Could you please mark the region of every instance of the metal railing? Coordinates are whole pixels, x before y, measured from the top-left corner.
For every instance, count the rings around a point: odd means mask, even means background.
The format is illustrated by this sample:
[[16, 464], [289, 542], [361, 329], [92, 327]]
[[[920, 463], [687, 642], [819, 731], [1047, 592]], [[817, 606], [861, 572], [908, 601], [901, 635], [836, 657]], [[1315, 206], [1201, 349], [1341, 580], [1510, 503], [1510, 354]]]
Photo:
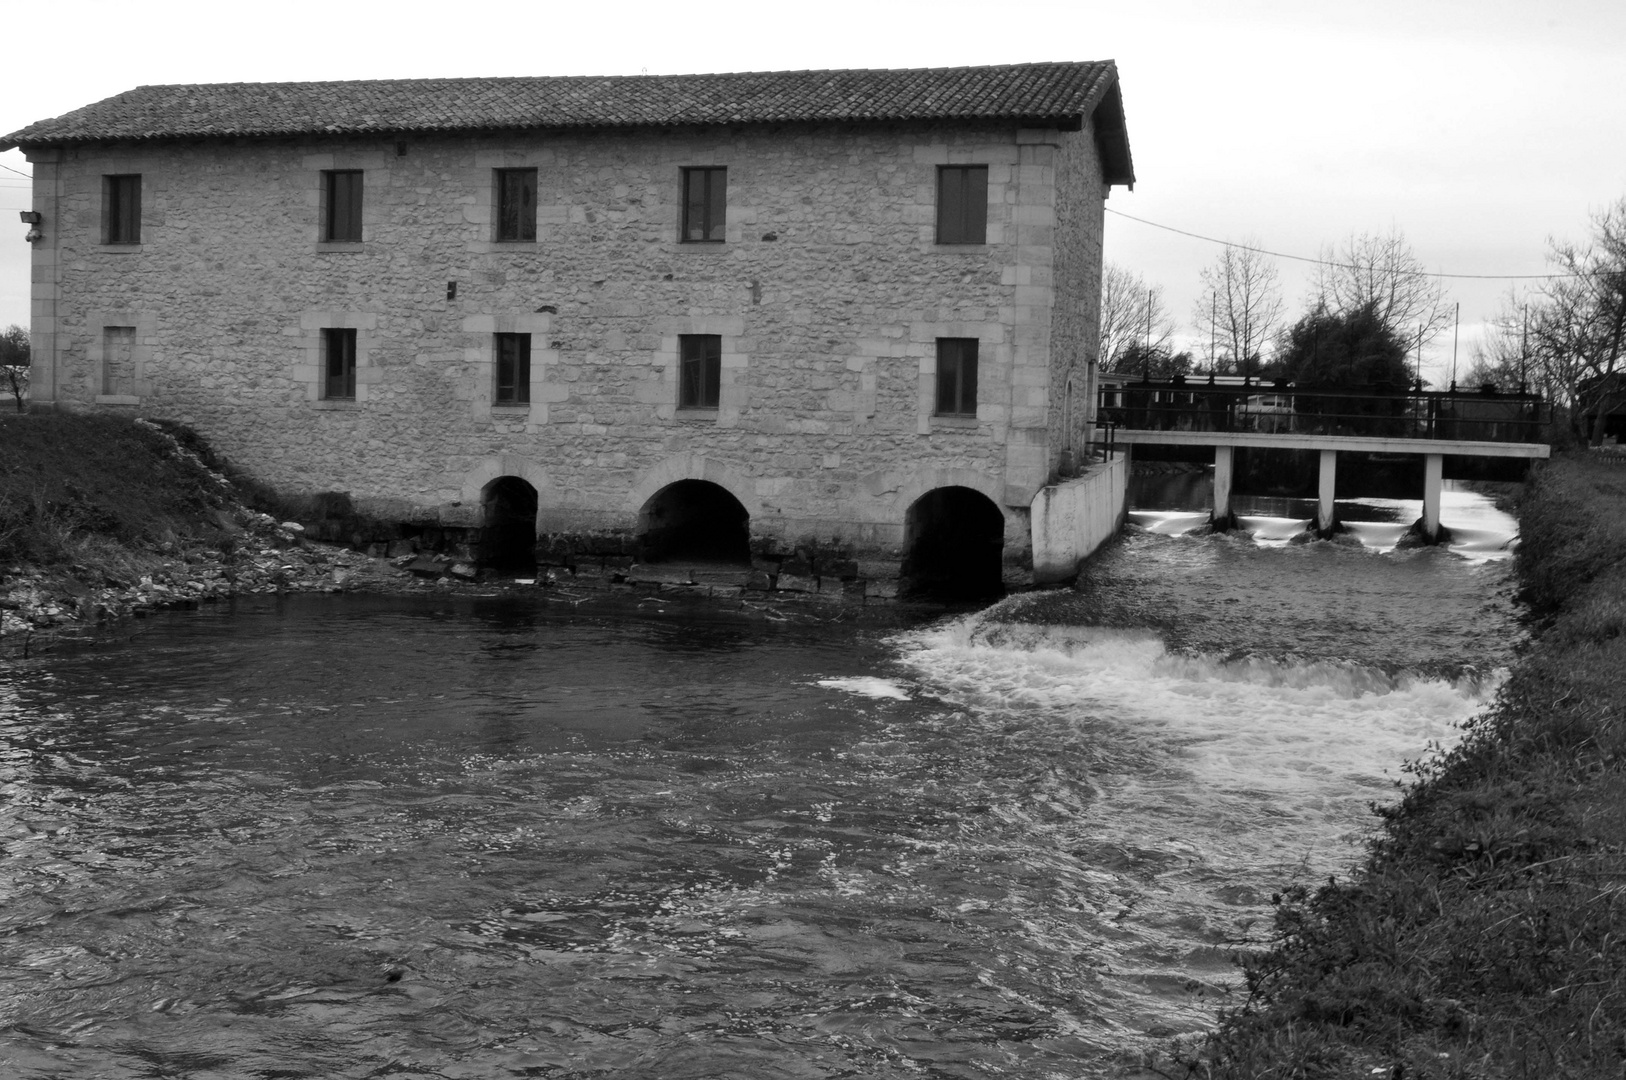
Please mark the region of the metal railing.
[[1279, 385], [1221, 385], [1179, 379], [1133, 383], [1101, 389], [1097, 423], [1132, 430], [1242, 432], [1530, 443], [1542, 443], [1551, 412], [1539, 395], [1519, 392], [1352, 389], [1305, 391]]

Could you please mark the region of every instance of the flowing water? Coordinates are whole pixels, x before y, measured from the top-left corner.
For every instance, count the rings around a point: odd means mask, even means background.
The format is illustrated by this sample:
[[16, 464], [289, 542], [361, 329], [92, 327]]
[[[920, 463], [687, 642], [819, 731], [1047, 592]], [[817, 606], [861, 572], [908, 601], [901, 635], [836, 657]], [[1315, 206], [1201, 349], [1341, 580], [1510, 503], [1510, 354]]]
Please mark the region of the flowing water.
[[1273, 890], [1339, 873], [1357, 859], [1371, 801], [1392, 798], [1403, 767], [1482, 706], [1514, 636], [1503, 559], [1134, 531], [1097, 561], [1080, 589], [1015, 597], [986, 612], [913, 622], [843, 618], [826, 609], [738, 612], [675, 603], [547, 600], [536, 595], [262, 598], [150, 619], [129, 639], [0, 669], [0, 1073], [18, 1077], [1091, 1077], [1122, 1074], [1137, 1050], [1210, 1023], [1215, 1007], [1238, 1001], [1235, 950], [1264, 939]]

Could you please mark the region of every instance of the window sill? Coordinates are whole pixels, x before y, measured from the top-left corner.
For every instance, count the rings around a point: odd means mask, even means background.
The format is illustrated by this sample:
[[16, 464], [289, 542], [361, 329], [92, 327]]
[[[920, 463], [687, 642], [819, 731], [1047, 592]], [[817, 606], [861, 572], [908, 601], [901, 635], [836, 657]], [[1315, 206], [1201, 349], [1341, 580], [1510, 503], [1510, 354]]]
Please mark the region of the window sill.
[[142, 399], [138, 395], [116, 394], [98, 394], [95, 398], [95, 404], [136, 406], [140, 404]]
[[695, 423], [708, 422], [716, 423], [719, 416], [719, 409], [712, 408], [678, 407], [674, 414], [674, 419], [681, 422], [691, 422]]
[[991, 246], [987, 241], [975, 242], [946, 242], [934, 241], [932, 245], [934, 249], [945, 252], [965, 253], [967, 254], [985, 251]]
[[319, 254], [337, 254], [360, 253], [366, 250], [366, 245], [362, 242], [319, 241], [314, 246], [314, 251]]
[[98, 245], [98, 250], [105, 253], [128, 254], [141, 253], [143, 244], [138, 243], [103, 243]]
[[978, 427], [980, 422], [974, 415], [933, 415], [930, 419], [931, 426], [935, 429], [974, 429]]
[[494, 415], [509, 415], [520, 416], [528, 414], [531, 410], [531, 403], [492, 403], [491, 410]]
[[341, 399], [332, 398], [328, 399], [319, 399], [311, 403], [318, 411], [359, 411], [361, 407], [360, 403], [353, 399]]
[[679, 240], [674, 246], [677, 251], [698, 254], [721, 254], [725, 252], [728, 246], [725, 241], [687, 241]]

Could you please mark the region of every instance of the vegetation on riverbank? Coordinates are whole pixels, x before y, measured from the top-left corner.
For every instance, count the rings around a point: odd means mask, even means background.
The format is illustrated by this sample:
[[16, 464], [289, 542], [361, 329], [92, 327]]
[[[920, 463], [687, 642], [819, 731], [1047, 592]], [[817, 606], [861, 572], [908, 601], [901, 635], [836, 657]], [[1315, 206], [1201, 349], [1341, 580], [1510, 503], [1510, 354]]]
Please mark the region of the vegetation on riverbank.
[[1491, 708], [1474, 722], [1454, 749], [1412, 767], [1416, 781], [1396, 804], [1380, 810], [1380, 828], [1364, 864], [1350, 880], [1286, 892], [1277, 900], [1275, 945], [1245, 963], [1249, 1004], [1229, 1014], [1196, 1052], [1157, 1069], [1167, 1076], [1261, 1080], [1358, 1076], [1405, 1080], [1571, 1077], [1619, 1080], [1626, 1068], [1626, 465], [1573, 454], [1534, 470], [1521, 503], [1521, 544], [1516, 564], [1535, 633]]
[[252, 507], [260, 494], [221, 471], [221, 464], [184, 428], [109, 416], [56, 413], [0, 415], [0, 652], [15, 654], [130, 614], [240, 593], [363, 587], [394, 571], [354, 552], [303, 543], [297, 530]]

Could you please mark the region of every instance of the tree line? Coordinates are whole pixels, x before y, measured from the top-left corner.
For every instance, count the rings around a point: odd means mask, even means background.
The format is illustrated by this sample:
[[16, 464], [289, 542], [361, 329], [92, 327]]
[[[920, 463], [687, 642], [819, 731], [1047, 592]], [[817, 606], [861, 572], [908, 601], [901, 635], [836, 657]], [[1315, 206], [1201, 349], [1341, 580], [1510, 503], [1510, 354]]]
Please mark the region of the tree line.
[[[1401, 390], [1422, 380], [1409, 358], [1451, 326], [1454, 314], [1439, 276], [1428, 273], [1399, 230], [1384, 234], [1355, 234], [1340, 245], [1323, 250], [1305, 311], [1290, 323], [1274, 261], [1251, 239], [1229, 244], [1200, 273], [1202, 288], [1191, 318], [1198, 332], [1196, 349], [1175, 349], [1176, 322], [1159, 287], [1122, 267], [1108, 263], [1103, 274], [1099, 353], [1102, 369], [1157, 379], [1207, 373], [1289, 379], [1305, 388], [1360, 387]], [[1619, 371], [1626, 316], [1626, 197], [1591, 215], [1589, 237], [1580, 243], [1550, 239], [1548, 256], [1553, 275], [1526, 297], [1509, 296], [1484, 339], [1473, 347], [1463, 386], [1539, 390], [1557, 406], [1576, 432], [1600, 439], [1607, 416], [1626, 409], [1626, 374]]]

